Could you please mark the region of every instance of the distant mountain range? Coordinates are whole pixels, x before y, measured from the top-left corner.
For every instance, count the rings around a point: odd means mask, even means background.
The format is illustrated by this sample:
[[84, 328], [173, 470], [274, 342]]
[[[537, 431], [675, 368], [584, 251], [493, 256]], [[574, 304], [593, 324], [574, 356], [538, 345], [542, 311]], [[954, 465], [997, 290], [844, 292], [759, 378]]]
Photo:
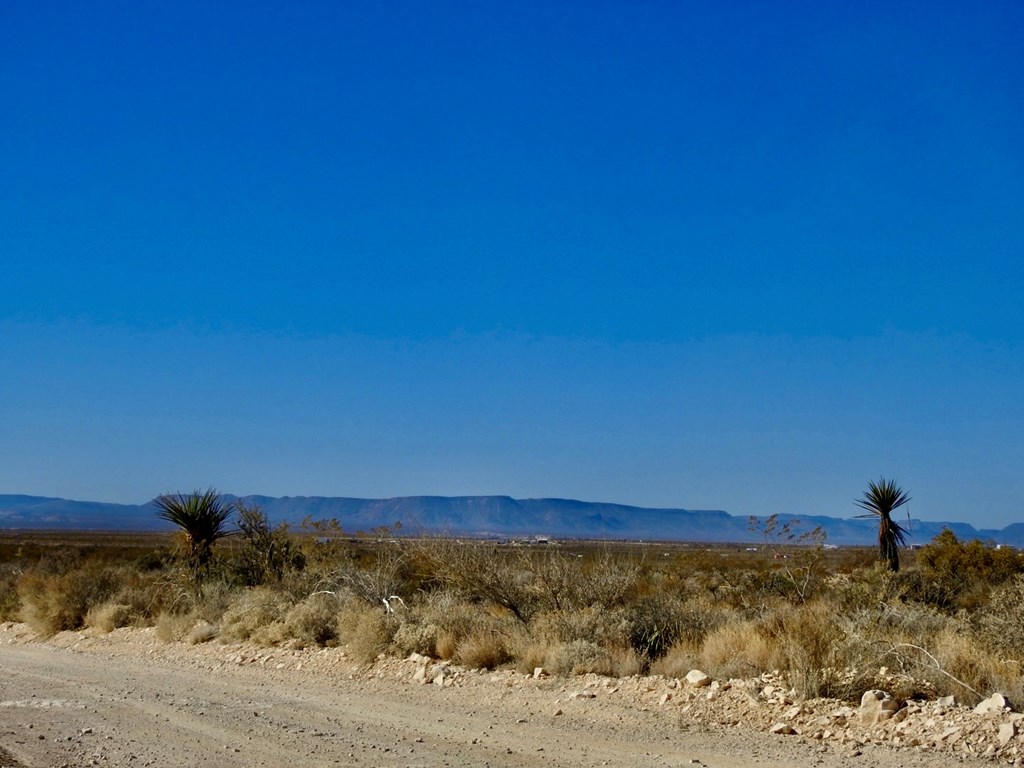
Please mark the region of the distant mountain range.
[[[335, 497], [306, 497], [230, 496], [224, 497], [260, 506], [274, 524], [286, 522], [295, 526], [308, 516], [315, 520], [336, 519], [347, 533], [367, 532], [377, 528], [401, 526], [401, 533], [448, 533], [456, 535], [501, 538], [544, 536], [567, 539], [650, 540], [704, 542], [762, 543], [763, 536], [749, 525], [749, 518], [730, 515], [724, 511], [642, 507], [562, 499], [515, 499], [505, 496], [473, 496], [455, 497], [421, 496], [375, 499]], [[117, 531], [159, 531], [173, 528], [158, 517], [152, 501], [137, 506], [33, 496], [0, 494], [0, 529], [56, 529]], [[870, 519], [843, 519], [821, 516], [779, 515], [780, 522], [798, 520], [797, 534], [820, 526], [832, 545], [869, 545], [874, 544], [878, 526]], [[912, 520], [910, 526], [912, 544], [925, 544], [946, 527], [962, 539], [977, 539], [1020, 547], [1024, 545], [1024, 523], [1016, 523], [1001, 529], [977, 529], [966, 523]]]

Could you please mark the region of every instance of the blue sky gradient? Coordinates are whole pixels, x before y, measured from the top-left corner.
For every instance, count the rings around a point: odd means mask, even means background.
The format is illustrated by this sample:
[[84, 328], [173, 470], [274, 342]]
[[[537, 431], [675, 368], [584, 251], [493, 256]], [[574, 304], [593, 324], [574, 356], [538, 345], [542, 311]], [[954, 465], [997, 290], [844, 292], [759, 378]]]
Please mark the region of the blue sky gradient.
[[1024, 311], [1024, 7], [1015, 2], [963, 3], [253, 3], [244, 9], [228, 3], [41, 3], [0, 7], [0, 428], [0, 490], [138, 503], [160, 492], [211, 485], [239, 494], [386, 496], [426, 493], [572, 497], [643, 505], [722, 508], [735, 514], [851, 514], [868, 479], [893, 475], [911, 492], [913, 515], [993, 527], [1024, 519]]

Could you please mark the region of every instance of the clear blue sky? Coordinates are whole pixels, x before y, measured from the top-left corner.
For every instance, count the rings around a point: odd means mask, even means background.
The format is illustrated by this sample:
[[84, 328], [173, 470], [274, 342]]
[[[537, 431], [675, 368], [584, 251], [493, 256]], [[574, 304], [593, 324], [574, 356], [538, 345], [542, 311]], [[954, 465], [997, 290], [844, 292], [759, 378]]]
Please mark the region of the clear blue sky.
[[158, 3], [8, 2], [0, 11], [0, 491], [126, 502], [209, 485], [238, 494], [362, 496], [496, 494], [569, 497], [644, 505], [849, 516], [868, 479], [893, 475], [911, 492], [913, 516], [997, 526], [1024, 519], [1024, 11], [1020, 2], [544, 2]]

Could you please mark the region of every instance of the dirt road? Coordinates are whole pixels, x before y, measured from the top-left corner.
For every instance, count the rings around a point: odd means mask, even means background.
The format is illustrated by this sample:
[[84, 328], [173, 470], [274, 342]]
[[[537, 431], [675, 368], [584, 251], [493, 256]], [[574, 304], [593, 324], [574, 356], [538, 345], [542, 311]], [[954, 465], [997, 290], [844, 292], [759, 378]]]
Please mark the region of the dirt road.
[[[446, 685], [420, 684], [410, 672], [409, 662], [381, 662], [368, 669], [350, 664], [338, 650], [282, 651], [210, 644], [193, 647], [158, 643], [150, 630], [120, 630], [104, 638], [66, 632], [47, 642], [32, 641], [22, 625], [0, 626], [0, 766], [191, 766], [293, 768], [320, 766], [488, 766], [492, 768], [593, 766], [650, 767], [697, 765], [718, 768], [784, 765], [788, 768], [867, 766], [882, 768], [950, 765], [951, 756], [863, 744], [827, 745], [796, 736], [770, 735], [761, 728], [705, 722], [635, 680], [532, 678], [514, 673], [452, 672]], [[992, 762], [975, 761], [963, 765], [992, 766]]]

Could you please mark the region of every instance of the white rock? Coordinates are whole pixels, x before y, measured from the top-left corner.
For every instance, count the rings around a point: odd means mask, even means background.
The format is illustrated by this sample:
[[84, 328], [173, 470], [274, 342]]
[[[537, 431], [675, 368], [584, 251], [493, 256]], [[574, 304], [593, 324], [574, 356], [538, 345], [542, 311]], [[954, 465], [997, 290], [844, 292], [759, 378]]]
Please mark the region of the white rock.
[[880, 722], [890, 719], [899, 708], [899, 702], [891, 697], [887, 692], [876, 689], [872, 689], [865, 692], [862, 696], [859, 714], [861, 722], [865, 725], [874, 725]]
[[981, 715], [990, 714], [999, 714], [1010, 708], [1010, 704], [1004, 695], [1000, 693], [995, 693], [980, 703], [974, 708], [974, 712]]
[[712, 682], [712, 678], [702, 671], [694, 669], [687, 673], [685, 680], [691, 686], [699, 688], [709, 686]]
[[795, 731], [792, 726], [787, 723], [780, 722], [775, 724], [771, 727], [770, 732], [774, 734], [791, 735], [795, 733]]
[[1001, 747], [1005, 747], [1014, 737], [1016, 734], [1016, 727], [1014, 723], [1009, 722], [1001, 724], [998, 731], [998, 739]]

